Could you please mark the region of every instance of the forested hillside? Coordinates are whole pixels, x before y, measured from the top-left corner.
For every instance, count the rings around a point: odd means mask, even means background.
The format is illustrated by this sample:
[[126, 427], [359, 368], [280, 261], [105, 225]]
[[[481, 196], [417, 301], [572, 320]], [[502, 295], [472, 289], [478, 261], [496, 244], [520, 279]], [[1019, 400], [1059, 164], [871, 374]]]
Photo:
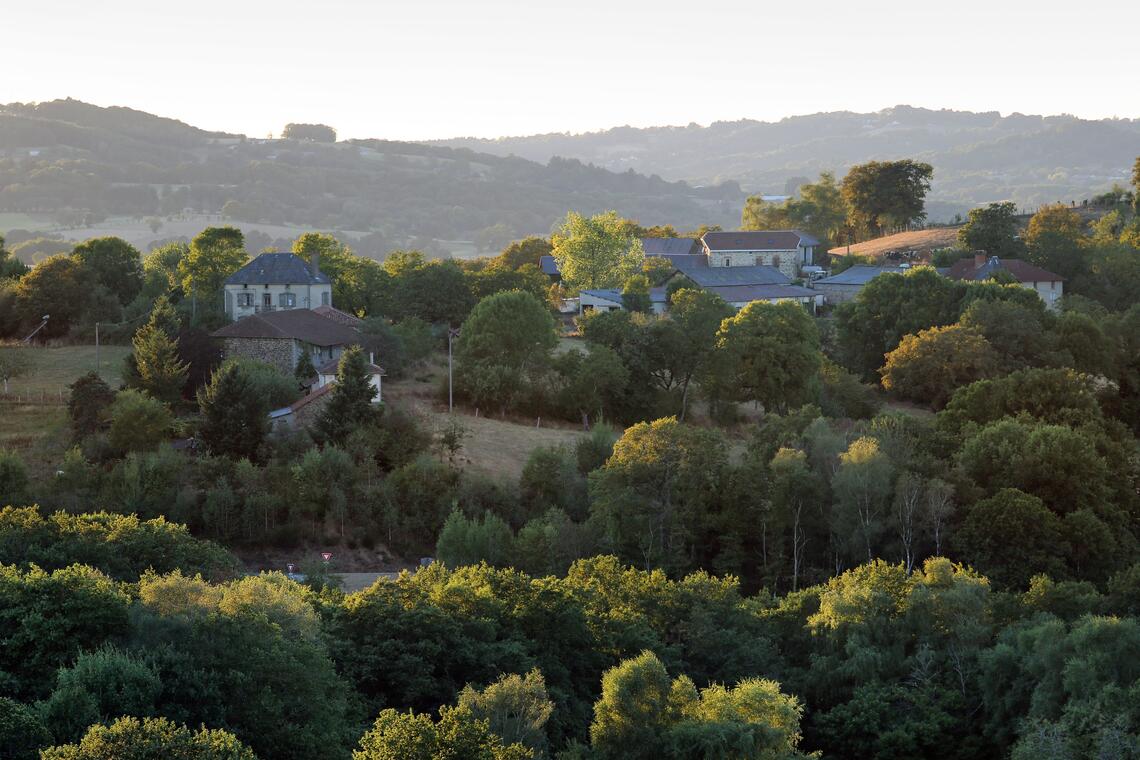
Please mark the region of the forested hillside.
[[1083, 199], [1110, 188], [1114, 182], [1128, 184], [1125, 171], [1140, 142], [1140, 120], [1088, 121], [1069, 116], [1049, 117], [935, 110], [900, 106], [875, 113], [833, 112], [791, 117], [775, 122], [745, 120], [679, 127], [619, 128], [579, 135], [560, 133], [489, 140], [458, 138], [440, 144], [543, 161], [555, 156], [574, 158], [618, 171], [632, 170], [701, 185], [733, 180], [749, 191], [782, 194], [789, 179], [812, 177], [826, 169], [842, 175], [850, 166], [871, 159], [910, 157], [932, 164], [935, 170], [928, 206], [931, 220], [943, 220], [981, 203], [1009, 199], [1023, 206]]
[[470, 239], [486, 228], [504, 225], [506, 238], [547, 232], [567, 208], [599, 211], [612, 208], [646, 223], [696, 227], [704, 223], [735, 224], [743, 198], [737, 185], [699, 189], [630, 172], [615, 173], [572, 160], [554, 159], [541, 163], [463, 150], [381, 140], [324, 143], [296, 140], [249, 139], [243, 136], [207, 132], [180, 122], [125, 108], [102, 108], [71, 100], [28, 105], [0, 105], [0, 212], [48, 213], [64, 226], [111, 216], [163, 216], [185, 212], [221, 214], [236, 221], [302, 225], [342, 230], [379, 231], [398, 246], [411, 238]]

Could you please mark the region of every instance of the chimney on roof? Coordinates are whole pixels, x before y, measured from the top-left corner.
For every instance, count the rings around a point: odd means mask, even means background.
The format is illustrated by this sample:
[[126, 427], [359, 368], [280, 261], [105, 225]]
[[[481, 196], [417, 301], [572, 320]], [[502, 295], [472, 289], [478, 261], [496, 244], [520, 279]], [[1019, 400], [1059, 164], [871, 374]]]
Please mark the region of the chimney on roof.
[[974, 262], [975, 268], [979, 268], [985, 265], [987, 259], [987, 255], [985, 251], [974, 251]]
[[319, 250], [314, 250], [311, 255], [311, 259], [310, 266], [311, 274], [314, 279], [318, 279], [321, 275], [320, 268], [320, 255]]

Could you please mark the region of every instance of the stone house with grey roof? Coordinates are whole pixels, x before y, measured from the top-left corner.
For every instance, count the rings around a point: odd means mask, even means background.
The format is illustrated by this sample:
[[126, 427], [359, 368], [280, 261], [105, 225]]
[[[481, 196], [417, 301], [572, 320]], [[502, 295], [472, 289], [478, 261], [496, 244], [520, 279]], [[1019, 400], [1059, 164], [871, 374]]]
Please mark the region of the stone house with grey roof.
[[362, 335], [353, 327], [309, 309], [290, 309], [281, 311], [270, 311], [253, 314], [213, 332], [212, 336], [222, 340], [224, 356], [249, 358], [270, 364], [284, 374], [292, 376], [302, 354], [308, 353], [315, 368], [338, 359], [347, 346], [360, 344]]
[[702, 236], [700, 243], [710, 268], [725, 268], [745, 266], [768, 266], [779, 270], [789, 278], [798, 278], [802, 267], [814, 264], [815, 248], [821, 244], [817, 239], [797, 230], [764, 230], [760, 231], [712, 231]]
[[319, 254], [314, 254], [311, 264], [293, 253], [262, 253], [227, 278], [224, 285], [225, 313], [235, 321], [251, 315], [294, 309], [313, 309], [323, 306], [332, 306], [332, 287], [330, 279], [319, 268]]
[[904, 275], [910, 268], [909, 264], [896, 267], [885, 267], [861, 265], [855, 265], [835, 275], [816, 280], [812, 284], [813, 288], [823, 293], [828, 304], [838, 304], [853, 300], [863, 288], [870, 282], [881, 275], [895, 273]]
[[[708, 232], [699, 240], [688, 238], [641, 238], [646, 257], [667, 259], [675, 269], [666, 283], [683, 278], [700, 288], [719, 295], [737, 309], [755, 301], [777, 302], [794, 300], [813, 311], [824, 302], [822, 294], [792, 282], [803, 266], [811, 266], [818, 241], [802, 232], [787, 230], [752, 232]], [[610, 311], [622, 309], [619, 289], [592, 289], [579, 292], [579, 313], [593, 310]], [[663, 313], [667, 308], [665, 287], [650, 289], [650, 299], [654, 313]], [[561, 277], [554, 256], [543, 256], [540, 262], [543, 270], [556, 282]]]

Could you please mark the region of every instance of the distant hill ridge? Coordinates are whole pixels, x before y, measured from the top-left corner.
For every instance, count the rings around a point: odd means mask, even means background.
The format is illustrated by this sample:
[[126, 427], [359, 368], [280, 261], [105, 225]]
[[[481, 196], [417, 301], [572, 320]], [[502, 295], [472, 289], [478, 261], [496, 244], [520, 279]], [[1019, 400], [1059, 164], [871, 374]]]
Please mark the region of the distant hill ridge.
[[591, 213], [613, 208], [648, 225], [669, 223], [693, 229], [703, 223], [736, 224], [744, 196], [735, 184], [702, 188], [627, 171], [617, 173], [560, 157], [542, 163], [441, 146], [382, 140], [352, 140], [333, 144], [248, 138], [242, 135], [206, 131], [175, 120], [127, 108], [103, 108], [71, 99], [45, 103], [0, 105], [0, 211], [44, 214], [66, 209], [86, 209], [102, 215], [166, 215], [188, 210], [211, 214], [225, 212], [237, 221], [303, 225], [317, 228], [378, 231], [397, 244], [420, 237], [450, 240], [468, 239], [479, 230], [502, 223], [516, 235], [544, 233], [570, 209]]
[[1115, 181], [1126, 184], [1130, 168], [1140, 150], [1140, 119], [1083, 120], [1070, 115], [1047, 116], [942, 110], [898, 106], [874, 113], [834, 112], [789, 117], [772, 123], [753, 120], [720, 121], [704, 126], [634, 128], [628, 126], [581, 134], [560, 133], [491, 139], [457, 138], [432, 143], [542, 161], [554, 155], [574, 158], [616, 171], [632, 170], [699, 185], [734, 180], [751, 192], [783, 193], [789, 178], [814, 177], [822, 170], [835, 170], [840, 177], [851, 165], [874, 159], [911, 157], [931, 163], [936, 169], [931, 195], [932, 206], [964, 209], [989, 201], [1011, 199], [1027, 207], [1060, 200], [1078, 200], [1108, 189]]

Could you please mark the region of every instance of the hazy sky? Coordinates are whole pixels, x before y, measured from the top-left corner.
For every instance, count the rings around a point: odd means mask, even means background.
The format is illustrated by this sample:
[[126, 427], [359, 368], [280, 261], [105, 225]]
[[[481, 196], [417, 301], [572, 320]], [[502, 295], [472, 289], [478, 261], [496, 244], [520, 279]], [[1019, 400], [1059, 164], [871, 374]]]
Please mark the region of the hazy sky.
[[370, 0], [180, 0], [2, 0], [0, 102], [49, 100], [69, 96], [102, 105], [126, 105], [205, 127], [262, 136], [292, 121], [329, 123], [344, 137], [428, 138], [594, 130], [622, 124], [641, 126], [750, 118], [772, 120], [791, 115], [841, 109], [868, 111], [903, 103], [925, 107], [1106, 117], [1140, 117], [1140, 1], [1104, 0], [1094, 3], [1046, 0], [683, 0]]

